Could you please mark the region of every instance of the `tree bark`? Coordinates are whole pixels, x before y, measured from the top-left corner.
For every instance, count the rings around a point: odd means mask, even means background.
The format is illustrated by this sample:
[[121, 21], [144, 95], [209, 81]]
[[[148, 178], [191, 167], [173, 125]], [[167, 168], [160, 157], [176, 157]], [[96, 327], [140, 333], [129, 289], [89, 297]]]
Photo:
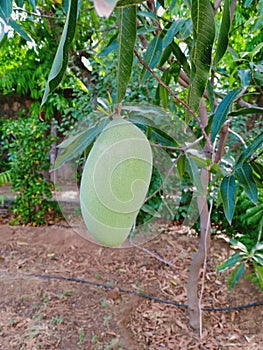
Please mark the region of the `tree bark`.
[[[210, 214], [207, 201], [207, 192], [209, 181], [209, 173], [208, 169], [202, 169], [201, 174], [201, 180], [203, 188], [203, 193], [197, 198], [199, 215], [200, 215], [200, 233], [198, 251], [194, 255], [192, 261], [188, 280], [187, 291], [187, 298], [189, 317], [190, 326], [195, 330], [201, 330], [201, 314], [198, 291], [198, 285], [201, 268], [202, 268], [206, 254], [209, 250], [210, 246]], [[201, 121], [204, 127], [208, 124], [208, 117], [205, 103], [204, 99], [202, 99], [199, 110]], [[203, 151], [206, 157], [212, 157], [212, 145], [207, 141]]]

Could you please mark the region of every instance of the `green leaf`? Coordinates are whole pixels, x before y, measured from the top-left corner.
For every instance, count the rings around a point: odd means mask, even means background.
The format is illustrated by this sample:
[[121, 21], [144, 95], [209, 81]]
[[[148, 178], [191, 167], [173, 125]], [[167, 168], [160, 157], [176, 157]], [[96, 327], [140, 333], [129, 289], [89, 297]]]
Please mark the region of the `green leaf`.
[[180, 157], [177, 162], [176, 165], [180, 180], [182, 180], [186, 170], [186, 155], [184, 155]]
[[117, 2], [117, 6], [115, 7], [123, 7], [130, 6], [143, 3], [146, 0], [121, 0]]
[[251, 70], [249, 69], [238, 69], [238, 75], [240, 79], [242, 87], [245, 88], [247, 88], [249, 86], [251, 79]]
[[6, 170], [8, 171], [2, 172], [0, 174], [0, 186], [6, 185], [7, 184], [11, 182], [11, 172], [10, 170]]
[[257, 107], [252, 107], [248, 108], [244, 108], [228, 113], [228, 116], [233, 116], [246, 115], [259, 113], [257, 114], [263, 114], [263, 108]]
[[173, 42], [170, 45], [171, 49], [177, 60], [181, 65], [187, 74], [190, 74], [190, 67], [188, 61], [186, 57], [182, 51], [177, 43]]
[[151, 206], [147, 204], [144, 204], [141, 208], [142, 211], [146, 213], [151, 215], [153, 217], [161, 217], [160, 213], [157, 211]]
[[184, 20], [182, 19], [178, 19], [174, 21], [169, 28], [163, 39], [163, 47], [164, 49], [174, 41], [174, 38], [178, 32], [179, 32], [182, 27], [183, 23], [184, 25]]
[[176, 34], [177, 38], [181, 41], [184, 41], [192, 34], [193, 30], [193, 26], [192, 19], [190, 18], [186, 19], [181, 19], [182, 23], [183, 21], [180, 31]]
[[[153, 142], [160, 145], [165, 146], [174, 147], [178, 147], [178, 144], [174, 138], [173, 138], [165, 132], [156, 127], [155, 127], [150, 124], [143, 123], [137, 122], [133, 119], [133, 123], [142, 130], [144, 131], [147, 136], [148, 139]], [[131, 117], [127, 120], [132, 121]]]
[[256, 264], [254, 264], [254, 268], [256, 275], [258, 279], [259, 284], [262, 290], [263, 288], [263, 267]]
[[74, 37], [75, 30], [76, 26], [78, 6], [78, 0], [70, 0], [69, 10], [67, 14], [66, 22], [64, 27], [61, 39], [55, 56], [45, 89], [44, 95], [42, 99], [41, 106], [43, 106], [46, 101], [48, 96], [50, 92], [54, 91], [56, 87], [60, 84], [67, 66], [68, 60], [68, 53], [70, 45]]
[[32, 39], [26, 32], [22, 27], [22, 26], [15, 21], [11, 19], [10, 19], [8, 24], [23, 38], [27, 41], [31, 42], [33, 41]]
[[[0, 22], [0, 41], [1, 45], [6, 41], [4, 40], [2, 39], [4, 39], [6, 35], [5, 32], [5, 26], [3, 22], [1, 20]], [[2, 40], [4, 41], [2, 43]]]
[[0, 17], [7, 23], [9, 23], [9, 19], [11, 15], [12, 11], [12, 0], [1, 0], [0, 3]]
[[94, 0], [94, 3], [95, 9], [97, 13], [100, 17], [103, 17], [107, 18], [110, 16], [114, 9], [116, 5], [118, 0]]
[[246, 220], [248, 224], [254, 224], [259, 225], [260, 221], [263, 220], [263, 204], [262, 204], [251, 208], [247, 209], [245, 214], [244, 217]]
[[199, 105], [207, 84], [211, 61], [212, 48], [215, 35], [215, 28], [214, 17], [211, 4], [209, 0], [192, 0], [191, 13], [194, 32], [194, 45], [191, 54], [191, 68], [190, 84], [188, 92], [188, 101], [189, 105], [194, 112], [198, 112]]
[[233, 249], [237, 249], [243, 252], [247, 255], [248, 253], [247, 247], [241, 242], [235, 239], [230, 239], [229, 241], [231, 245], [231, 246]]
[[[161, 35], [158, 35], [154, 37], [154, 38], [150, 43], [144, 56], [144, 60], [147, 65], [151, 68], [153, 69], [158, 63], [160, 59], [162, 52], [162, 40], [160, 36]], [[150, 72], [144, 68], [143, 67], [141, 74], [141, 84], [145, 83], [145, 82], [148, 78], [150, 76]]]
[[230, 13], [230, 0], [225, 0], [224, 3], [224, 8], [220, 30], [216, 49], [214, 62], [214, 66], [217, 66], [218, 63], [224, 55], [226, 51], [228, 46], [229, 36], [229, 32], [231, 24]]
[[218, 106], [215, 112], [211, 129], [211, 138], [212, 142], [214, 142], [217, 134], [220, 132], [221, 128], [226, 120], [229, 110], [233, 102], [239, 93], [240, 89], [233, 91], [226, 96], [221, 102]]
[[232, 290], [234, 287], [238, 282], [240, 277], [241, 277], [245, 270], [245, 263], [242, 263], [236, 267], [231, 274], [230, 279], [229, 277], [228, 284], [229, 290]]
[[254, 180], [256, 183], [258, 188], [263, 188], [263, 165], [260, 163], [253, 161], [249, 163], [252, 166], [253, 170], [253, 174]]
[[244, 260], [243, 254], [240, 253], [242, 252], [237, 252], [233, 254], [230, 257], [224, 261], [217, 267], [216, 271], [219, 272], [220, 272], [226, 269], [231, 268], [235, 265], [240, 262]]
[[136, 39], [136, 29], [137, 27], [136, 22], [136, 18], [137, 6], [130, 6], [132, 7], [121, 8], [117, 10], [118, 15], [119, 35], [118, 39], [119, 41], [118, 57], [117, 78], [117, 90], [116, 103], [119, 104], [125, 96], [127, 86], [130, 80], [134, 55], [133, 51]]
[[[154, 124], [152, 120], [146, 117], [138, 115], [134, 115], [127, 118], [127, 120], [128, 120], [135, 124], [138, 123], [136, 124], [141, 124], [147, 126], [154, 126]], [[124, 110], [125, 106], [123, 109]]]
[[241, 184], [246, 194], [251, 201], [255, 204], [257, 203], [258, 196], [258, 192], [256, 184], [253, 178], [251, 166], [247, 163], [244, 163], [241, 168], [236, 169], [236, 172], [239, 183]]
[[263, 254], [257, 253], [255, 253], [253, 257], [254, 261], [256, 261], [259, 265], [263, 266]]
[[104, 118], [106, 119], [101, 120], [99, 124], [91, 128], [86, 130], [71, 138], [71, 142], [66, 145], [62, 152], [57, 158], [53, 166], [52, 170], [56, 170], [57, 169], [64, 163], [75, 158], [83, 152], [87, 147], [91, 145], [97, 136], [101, 133], [104, 128], [109, 122], [109, 118]]
[[262, 147], [263, 141], [263, 132], [255, 138], [252, 142], [241, 154], [235, 165], [235, 168], [239, 167], [242, 164], [240, 163], [244, 163], [249, 160], [252, 155], [253, 155], [255, 151], [261, 147]]
[[[160, 100], [162, 103], [163, 108], [167, 108], [168, 107], [169, 97], [168, 91], [160, 84], [159, 83], [157, 91], [159, 94]], [[174, 75], [171, 69], [167, 69], [163, 72], [161, 80], [168, 86], [171, 80], [171, 79]]]
[[189, 166], [189, 174], [192, 182], [196, 188], [198, 192], [198, 194], [200, 194], [202, 195], [204, 191], [203, 187], [199, 170], [197, 165], [194, 159], [188, 156], [186, 158], [188, 162]]
[[228, 176], [225, 176], [221, 182], [220, 191], [223, 204], [223, 207], [225, 215], [229, 223], [230, 225], [231, 223], [234, 212], [235, 204], [235, 189], [236, 191], [235, 177], [232, 175]]

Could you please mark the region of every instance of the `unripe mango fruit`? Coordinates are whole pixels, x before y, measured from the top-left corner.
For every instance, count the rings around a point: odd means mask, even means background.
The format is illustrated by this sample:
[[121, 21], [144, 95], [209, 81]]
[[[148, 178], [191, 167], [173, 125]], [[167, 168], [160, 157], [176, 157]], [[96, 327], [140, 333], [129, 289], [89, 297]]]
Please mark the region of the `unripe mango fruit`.
[[152, 151], [148, 140], [141, 130], [130, 122], [119, 117], [115, 117], [103, 130], [95, 142], [86, 161], [82, 175], [80, 190], [80, 203], [82, 215], [87, 228], [93, 237], [102, 244], [108, 246], [119, 246], [126, 240], [129, 234], [147, 194], [150, 183], [152, 172]]

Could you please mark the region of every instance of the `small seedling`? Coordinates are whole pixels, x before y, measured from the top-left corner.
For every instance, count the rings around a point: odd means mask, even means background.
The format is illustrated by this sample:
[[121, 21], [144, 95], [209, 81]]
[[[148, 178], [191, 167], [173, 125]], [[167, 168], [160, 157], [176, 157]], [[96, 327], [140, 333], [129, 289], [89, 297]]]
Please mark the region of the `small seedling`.
[[103, 307], [107, 307], [111, 305], [110, 304], [105, 298], [101, 303], [101, 304]]
[[85, 337], [85, 333], [83, 329], [80, 329], [79, 334], [79, 345], [82, 345], [84, 343]]
[[105, 326], [108, 325], [109, 321], [113, 318], [112, 317], [111, 315], [107, 316], [104, 316], [103, 319], [104, 320], [103, 323]]
[[54, 316], [50, 322], [52, 324], [58, 324], [63, 323], [64, 320], [62, 316], [55, 316], [55, 318]]
[[98, 337], [94, 332], [92, 335], [92, 340], [91, 338], [92, 343], [97, 343], [99, 341]]

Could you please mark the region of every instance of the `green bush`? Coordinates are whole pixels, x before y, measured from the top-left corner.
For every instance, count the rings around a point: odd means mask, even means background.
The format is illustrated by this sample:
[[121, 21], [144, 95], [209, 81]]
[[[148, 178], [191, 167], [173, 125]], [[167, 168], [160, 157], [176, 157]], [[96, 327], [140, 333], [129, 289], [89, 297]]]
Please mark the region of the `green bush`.
[[36, 118], [23, 116], [18, 120], [10, 120], [6, 121], [2, 128], [2, 147], [8, 151], [8, 157], [10, 169], [10, 173], [12, 182], [12, 191], [15, 192], [15, 198], [13, 211], [16, 217], [14, 224], [19, 223], [36, 225], [43, 224], [47, 213], [51, 211], [52, 204], [49, 200], [52, 196], [51, 189], [51, 185], [44, 176], [44, 172], [49, 170], [49, 160], [48, 153], [52, 144], [52, 140], [49, 134], [49, 124], [45, 122], [41, 122]]

